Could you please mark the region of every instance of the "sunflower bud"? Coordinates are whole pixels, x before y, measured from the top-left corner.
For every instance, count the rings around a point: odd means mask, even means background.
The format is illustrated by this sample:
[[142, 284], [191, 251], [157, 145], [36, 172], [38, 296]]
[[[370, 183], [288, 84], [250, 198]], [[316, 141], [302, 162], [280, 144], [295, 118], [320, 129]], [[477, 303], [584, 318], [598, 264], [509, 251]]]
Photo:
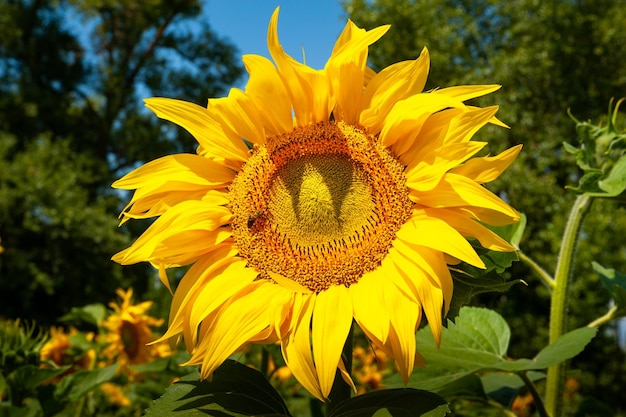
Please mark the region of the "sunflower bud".
[[568, 143], [563, 143], [566, 151], [576, 156], [577, 165], [584, 171], [577, 187], [567, 186], [581, 194], [598, 197], [614, 197], [622, 195], [626, 189], [626, 131], [618, 132], [616, 125], [616, 121], [620, 104], [625, 100], [621, 98], [613, 107], [613, 100], [609, 102], [608, 122], [606, 126], [596, 125], [589, 122], [580, 122], [570, 114], [575, 123], [580, 147], [576, 147]]

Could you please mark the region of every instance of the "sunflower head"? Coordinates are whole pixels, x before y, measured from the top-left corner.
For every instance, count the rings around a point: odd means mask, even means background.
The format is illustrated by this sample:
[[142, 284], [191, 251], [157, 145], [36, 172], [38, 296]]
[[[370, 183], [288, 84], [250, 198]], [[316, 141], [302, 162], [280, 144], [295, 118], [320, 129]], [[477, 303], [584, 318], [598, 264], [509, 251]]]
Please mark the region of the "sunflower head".
[[404, 381], [423, 360], [415, 347], [415, 331], [425, 316], [438, 343], [441, 337], [442, 321], [449, 308], [454, 285], [447, 265], [465, 262], [481, 269], [485, 266], [467, 239], [473, 239], [489, 250], [514, 251], [513, 247], [484, 226], [509, 224], [520, 219], [517, 212], [482, 185], [496, 179], [517, 156], [519, 145], [495, 156], [475, 156], [487, 145], [471, 138], [485, 124], [503, 125], [496, 118], [497, 106], [482, 108], [465, 105], [466, 101], [498, 90], [498, 85], [462, 86], [423, 91], [430, 66], [426, 48], [417, 59], [395, 63], [377, 73], [367, 67], [368, 48], [388, 30], [388, 25], [367, 31], [348, 21], [323, 69], [314, 69], [285, 54], [277, 35], [278, 10], [273, 14], [268, 31], [268, 45], [273, 61], [253, 54], [242, 57], [250, 78], [244, 91], [233, 88], [226, 98], [208, 99], [208, 107], [160, 97], [145, 101], [155, 114], [188, 130], [199, 142], [196, 154], [170, 155], [148, 163], [115, 182], [114, 187], [135, 191], [121, 218], [157, 218], [134, 244], [113, 257], [123, 265], [147, 261], [158, 267], [164, 284], [170, 288], [166, 270], [171, 267], [191, 265], [173, 294], [169, 327], [163, 339], [182, 336], [192, 356], [189, 363], [201, 365], [201, 376], [207, 379], [227, 357], [251, 343], [280, 343], [285, 361], [299, 382], [319, 399], [327, 398], [337, 372], [351, 382], [340, 355], [354, 319], [377, 350], [394, 359]]
[[149, 362], [162, 355], [159, 347], [155, 345], [147, 345], [155, 339], [151, 328], [162, 325], [163, 320], [154, 318], [147, 314], [153, 303], [148, 301], [137, 304], [132, 303], [133, 289], [125, 291], [119, 288], [116, 292], [120, 299], [118, 303], [112, 301], [109, 305], [113, 311], [102, 324], [106, 332], [101, 339], [106, 344], [103, 353], [110, 363], [118, 362], [124, 366], [140, 364]]

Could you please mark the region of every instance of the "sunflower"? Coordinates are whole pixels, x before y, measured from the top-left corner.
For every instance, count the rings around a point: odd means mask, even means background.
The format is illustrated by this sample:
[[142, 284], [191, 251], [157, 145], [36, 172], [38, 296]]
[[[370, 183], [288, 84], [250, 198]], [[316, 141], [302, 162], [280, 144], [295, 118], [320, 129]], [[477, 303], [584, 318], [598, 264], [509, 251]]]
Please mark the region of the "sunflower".
[[[72, 327], [67, 331], [60, 327], [51, 326], [50, 331], [50, 338], [42, 347], [40, 351], [41, 368], [48, 368], [52, 366], [59, 367], [67, 365], [71, 365], [66, 371], [48, 381], [50, 383], [57, 383], [67, 375], [80, 370], [87, 370], [92, 369], [96, 361], [96, 351], [93, 349], [84, 349], [72, 343], [72, 338], [79, 335], [79, 331]], [[89, 332], [85, 334], [86, 341], [90, 341], [95, 337], [93, 333]]]
[[201, 377], [208, 378], [225, 359], [250, 343], [280, 343], [286, 363], [303, 386], [322, 401], [329, 396], [337, 369], [351, 383], [340, 355], [354, 320], [376, 347], [394, 359], [405, 384], [414, 367], [424, 362], [416, 350], [415, 332], [424, 314], [438, 344], [441, 339], [442, 320], [450, 305], [454, 285], [447, 265], [464, 262], [483, 269], [484, 265], [467, 238], [490, 250], [513, 251], [513, 247], [483, 225], [505, 225], [519, 220], [519, 213], [481, 185], [497, 178], [516, 157], [519, 145], [496, 156], [474, 157], [487, 143], [471, 141], [473, 134], [486, 123], [504, 125], [495, 118], [497, 107], [476, 108], [463, 102], [498, 90], [498, 85], [459, 86], [423, 92], [430, 63], [426, 48], [417, 59], [396, 63], [376, 73], [366, 65], [369, 46], [385, 34], [388, 25], [367, 31], [348, 21], [323, 69], [314, 69], [285, 54], [277, 36], [278, 8], [268, 24], [268, 47], [274, 63], [262, 56], [246, 55], [242, 58], [250, 77], [244, 90], [232, 89], [226, 98], [209, 99], [207, 107], [168, 98], [150, 98], [145, 103], [157, 116], [185, 128], [200, 143], [196, 154], [169, 155], [143, 165], [114, 183], [113, 187], [136, 191], [121, 215], [122, 223], [129, 219], [158, 217], [132, 245], [112, 258], [123, 265], [146, 261], [158, 268], [163, 282], [168, 288], [167, 268], [191, 265], [174, 292], [166, 338], [182, 336], [192, 356], [188, 364], [201, 365]]
[[124, 290], [119, 289], [115, 292], [121, 299], [119, 303], [112, 302], [108, 305], [114, 310], [102, 324], [106, 332], [101, 339], [106, 345], [102, 352], [110, 363], [119, 362], [124, 368], [128, 365], [135, 365], [149, 362], [164, 355], [161, 348], [165, 344], [147, 345], [156, 339], [152, 332], [152, 327], [159, 326], [163, 323], [162, 319], [155, 318], [145, 313], [152, 307], [152, 302], [148, 301], [137, 304], [132, 303], [133, 289]]

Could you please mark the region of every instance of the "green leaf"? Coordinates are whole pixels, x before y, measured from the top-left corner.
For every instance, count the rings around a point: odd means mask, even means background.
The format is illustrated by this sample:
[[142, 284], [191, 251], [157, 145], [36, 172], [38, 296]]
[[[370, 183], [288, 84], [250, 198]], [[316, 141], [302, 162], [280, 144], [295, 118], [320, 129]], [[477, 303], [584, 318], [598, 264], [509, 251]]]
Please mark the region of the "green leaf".
[[187, 375], [167, 389], [166, 393], [147, 410], [146, 417], [161, 417], [222, 416], [248, 416], [252, 415], [275, 416], [289, 416], [288, 409], [280, 396], [262, 374], [255, 370], [232, 360], [227, 360], [214, 372], [212, 381], [200, 381], [198, 372]]
[[55, 398], [62, 400], [76, 401], [103, 383], [111, 380], [115, 375], [118, 365], [116, 364], [107, 367], [93, 370], [76, 372], [63, 378], [57, 387], [54, 394]]
[[92, 304], [81, 307], [73, 307], [70, 312], [61, 317], [59, 321], [76, 325], [86, 323], [97, 327], [106, 317], [106, 309], [104, 305], [100, 304]]
[[614, 317], [621, 317], [626, 316], [626, 275], [620, 273], [612, 269], [606, 268], [596, 262], [592, 262], [592, 266], [594, 271], [599, 274], [602, 282], [611, 295], [615, 303], [617, 310]]
[[[525, 386], [524, 381], [517, 374], [505, 372], [497, 372], [495, 373], [490, 373], [483, 376], [480, 379], [485, 392], [490, 393], [495, 391], [504, 387], [517, 390]], [[544, 379], [547, 376], [542, 372], [529, 371], [526, 376], [533, 382]]]
[[475, 295], [488, 292], [504, 292], [514, 285], [520, 283], [524, 282], [520, 279], [507, 281], [503, 274], [515, 261], [520, 260], [516, 252], [505, 252], [491, 251], [484, 248], [476, 241], [471, 241], [472, 245], [483, 261], [485, 265], [484, 269], [479, 268], [463, 263], [452, 268], [451, 271], [454, 282], [454, 293], [448, 314], [448, 318], [454, 318], [462, 307], [468, 304]]
[[[496, 371], [518, 372], [543, 369], [571, 358], [579, 354], [596, 334], [597, 329], [584, 327], [567, 333], [543, 349], [532, 359], [524, 359], [512, 360], [508, 358], [507, 353], [510, 337], [510, 329], [505, 320], [493, 310], [464, 306], [454, 323], [448, 322], [448, 328], [443, 329], [442, 342], [439, 350], [428, 327], [418, 331], [416, 336], [418, 349], [428, 362], [424, 369], [415, 369], [407, 386], [431, 390], [441, 390], [444, 386], [474, 373]], [[384, 382], [389, 386], [402, 386], [399, 377], [394, 375]]]
[[626, 155], [623, 155], [613, 166], [607, 177], [599, 181], [598, 185], [602, 190], [606, 192], [606, 197], [613, 197], [622, 193], [626, 188]]
[[42, 368], [32, 365], [26, 365], [20, 367], [7, 376], [7, 381], [9, 385], [17, 384], [27, 390], [31, 390], [37, 387], [49, 379], [59, 375], [66, 371], [71, 366], [66, 366], [58, 368]]
[[427, 391], [416, 389], [387, 389], [389, 390], [375, 391], [345, 400], [338, 405], [328, 417], [381, 417], [385, 416], [402, 417], [422, 416], [437, 417], [444, 417], [449, 411], [446, 400], [434, 393]]
[[195, 367], [189, 367], [181, 366], [181, 364], [187, 362], [190, 356], [187, 352], [177, 352], [167, 357], [158, 358], [151, 362], [139, 365], [134, 365], [130, 367], [135, 371], [143, 373], [161, 373], [166, 372], [173, 375], [182, 376], [194, 371]]

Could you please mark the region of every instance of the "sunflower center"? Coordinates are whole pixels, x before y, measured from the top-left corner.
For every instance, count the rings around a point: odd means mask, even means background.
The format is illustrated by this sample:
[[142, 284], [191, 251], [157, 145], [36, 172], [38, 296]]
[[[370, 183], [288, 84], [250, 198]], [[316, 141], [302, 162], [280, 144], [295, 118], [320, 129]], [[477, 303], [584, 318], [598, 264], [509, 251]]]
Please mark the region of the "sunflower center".
[[276, 223], [276, 231], [282, 234], [294, 245], [301, 248], [327, 246], [357, 236], [369, 219], [373, 218], [375, 211], [368, 177], [360, 166], [344, 154], [324, 154], [320, 155], [306, 155], [279, 169], [270, 187], [267, 211], [269, 217], [282, 220]]
[[262, 278], [270, 279], [269, 273], [276, 273], [317, 293], [333, 285], [352, 285], [365, 273], [378, 267], [389, 249], [397, 231], [408, 218], [412, 206], [404, 179], [403, 168], [375, 138], [354, 127], [339, 123], [320, 123], [316, 125], [298, 128], [289, 133], [269, 138], [265, 146], [256, 146], [254, 153], [233, 182], [230, 191], [233, 235], [241, 256], [248, 259], [250, 266], [258, 269]]

